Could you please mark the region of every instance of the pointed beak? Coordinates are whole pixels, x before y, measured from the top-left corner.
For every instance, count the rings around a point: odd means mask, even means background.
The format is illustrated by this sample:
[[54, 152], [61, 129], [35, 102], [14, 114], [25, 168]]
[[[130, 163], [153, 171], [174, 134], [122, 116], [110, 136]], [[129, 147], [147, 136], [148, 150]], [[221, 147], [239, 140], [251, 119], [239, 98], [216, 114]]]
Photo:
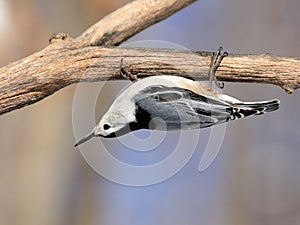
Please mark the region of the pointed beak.
[[89, 140], [94, 137], [96, 137], [95, 133], [94, 132], [93, 130], [90, 134], [84, 137], [75, 144], [74, 147], [76, 147], [85, 142]]

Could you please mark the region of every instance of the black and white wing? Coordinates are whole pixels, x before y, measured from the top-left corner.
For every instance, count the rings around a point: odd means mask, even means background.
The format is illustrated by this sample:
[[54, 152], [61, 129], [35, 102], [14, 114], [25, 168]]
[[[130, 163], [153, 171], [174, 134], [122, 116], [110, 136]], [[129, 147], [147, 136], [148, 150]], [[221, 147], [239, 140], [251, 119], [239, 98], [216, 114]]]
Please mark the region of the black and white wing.
[[[214, 97], [195, 93], [193, 91], [182, 88], [174, 87], [169, 87], [161, 85], [154, 86], [151, 86], [144, 89], [136, 95], [135, 100], [137, 107], [136, 112], [136, 116], [138, 124], [141, 124], [142, 128], [160, 130], [195, 129], [207, 127], [251, 115], [255, 115], [261, 114], [264, 112], [272, 111], [278, 108], [278, 101], [276, 100], [261, 102], [246, 103], [240, 102], [236, 104], [232, 104]], [[151, 119], [154, 123], [150, 123]]]

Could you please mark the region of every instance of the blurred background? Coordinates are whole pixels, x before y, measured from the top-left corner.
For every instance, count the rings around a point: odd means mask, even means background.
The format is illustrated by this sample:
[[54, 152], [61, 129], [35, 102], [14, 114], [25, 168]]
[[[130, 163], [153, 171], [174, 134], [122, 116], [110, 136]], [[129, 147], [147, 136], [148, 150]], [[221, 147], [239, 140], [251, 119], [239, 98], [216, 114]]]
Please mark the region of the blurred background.
[[[75, 141], [72, 125], [72, 106], [76, 85], [70, 86], [33, 105], [0, 116], [0, 224], [18, 225], [28, 224], [32, 225], [101, 224], [109, 225], [162, 224], [249, 225], [281, 224], [292, 225], [300, 224], [300, 161], [299, 114], [300, 108], [299, 91], [289, 95], [278, 87], [266, 85], [226, 83], [224, 92], [244, 100], [259, 100], [277, 98], [281, 100], [281, 108], [277, 111], [261, 117], [255, 117], [233, 122], [227, 125], [226, 132], [219, 155], [210, 167], [201, 174], [198, 170], [199, 161], [205, 147], [199, 144], [191, 160], [176, 175], [161, 183], [144, 187], [132, 187], [120, 185], [105, 179], [94, 171], [85, 161], [80, 152], [73, 147]], [[255, 0], [251, 1], [241, 0], [216, 1], [202, 0], [195, 3], [164, 21], [149, 28], [127, 41], [148, 40], [160, 40], [175, 43], [190, 49], [214, 51], [221, 45], [230, 53], [270, 53], [282, 56], [300, 57], [300, 16], [299, 12], [300, 0]], [[47, 46], [49, 37], [55, 32], [64, 32], [76, 37], [88, 27], [98, 20], [127, 2], [120, 0], [67, 0], [63, 1], [29, 0], [0, 0], [0, 65], [2, 66], [38, 51]], [[116, 82], [107, 86], [105, 93], [101, 93], [95, 120], [99, 119], [125, 83]], [[137, 157], [129, 160], [133, 161], [139, 158], [125, 149], [121, 155]], [[82, 107], [82, 124], [84, 125], [85, 108]], [[87, 90], [96, 84], [84, 84]], [[114, 142], [105, 144], [113, 149]], [[93, 128], [89, 126], [85, 130]]]

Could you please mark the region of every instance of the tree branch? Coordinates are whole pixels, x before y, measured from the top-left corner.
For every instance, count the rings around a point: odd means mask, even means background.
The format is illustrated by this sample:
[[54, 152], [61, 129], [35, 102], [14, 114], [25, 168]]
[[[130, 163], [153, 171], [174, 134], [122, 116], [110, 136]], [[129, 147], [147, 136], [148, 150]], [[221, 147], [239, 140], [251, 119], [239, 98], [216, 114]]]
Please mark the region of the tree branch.
[[76, 39], [84, 46], [90, 45], [91, 46], [99, 45], [106, 46], [114, 46], [118, 45], [139, 32], [152, 25], [170, 16], [186, 6], [196, 1], [197, 0], [135, 0], [130, 3], [125, 5], [114, 12], [105, 17], [97, 23], [92, 26], [88, 29], [80, 36]]
[[[109, 15], [89, 29], [76, 39], [71, 38], [64, 34], [56, 34], [50, 40], [50, 45], [44, 49], [23, 59], [8, 65], [0, 69], [0, 115], [27, 105], [32, 104], [73, 83], [101, 81], [112, 79], [123, 79], [119, 74], [120, 61], [123, 57], [126, 69], [140, 77], [165, 74], [191, 77], [197, 80], [206, 80], [210, 61], [211, 53], [205, 52], [188, 51], [165, 49], [123, 48], [109, 48], [102, 45], [110, 46], [118, 45], [123, 41], [145, 28], [163, 19], [194, 1], [190, 0], [137, 0], [131, 2]], [[268, 55], [230, 55], [223, 60], [218, 72], [218, 79], [224, 81], [265, 83], [279, 85], [289, 93], [300, 87], [300, 60], [296, 58], [287, 58]]]

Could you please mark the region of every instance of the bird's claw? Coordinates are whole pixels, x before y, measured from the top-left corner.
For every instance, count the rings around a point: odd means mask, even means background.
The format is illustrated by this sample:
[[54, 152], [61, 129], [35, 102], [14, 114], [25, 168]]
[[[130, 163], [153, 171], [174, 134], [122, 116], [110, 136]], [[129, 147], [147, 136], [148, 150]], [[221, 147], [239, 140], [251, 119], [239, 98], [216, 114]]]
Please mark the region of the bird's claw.
[[216, 86], [221, 89], [224, 88], [224, 84], [223, 82], [221, 83], [217, 80], [216, 76], [216, 72], [220, 65], [224, 57], [228, 56], [228, 52], [224, 52], [222, 47], [220, 47], [217, 51], [213, 53], [210, 64], [209, 69], [209, 87], [211, 91], [212, 89], [212, 83], [215, 82]]
[[133, 82], [138, 80], [139, 78], [138, 79], [137, 75], [130, 74], [132, 73], [126, 70], [123, 62], [123, 58], [121, 58], [120, 65], [120, 75], [126, 79], [131, 81]]

